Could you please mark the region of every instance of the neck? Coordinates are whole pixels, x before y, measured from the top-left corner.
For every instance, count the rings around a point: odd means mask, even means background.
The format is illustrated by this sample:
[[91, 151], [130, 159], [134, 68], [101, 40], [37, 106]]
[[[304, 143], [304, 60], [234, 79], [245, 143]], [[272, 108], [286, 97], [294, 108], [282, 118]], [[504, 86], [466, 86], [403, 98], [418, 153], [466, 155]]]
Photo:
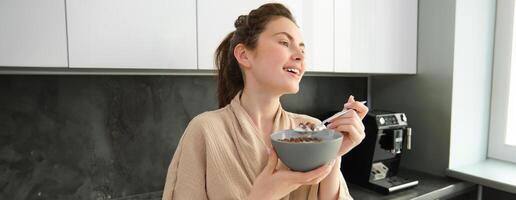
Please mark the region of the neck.
[[279, 106], [280, 106], [279, 95], [275, 95], [265, 92], [259, 91], [255, 89], [246, 87], [242, 92], [241, 98], [241, 102], [242, 106], [246, 111], [249, 115], [256, 126], [261, 130], [263, 134], [267, 135], [271, 133], [274, 118]]

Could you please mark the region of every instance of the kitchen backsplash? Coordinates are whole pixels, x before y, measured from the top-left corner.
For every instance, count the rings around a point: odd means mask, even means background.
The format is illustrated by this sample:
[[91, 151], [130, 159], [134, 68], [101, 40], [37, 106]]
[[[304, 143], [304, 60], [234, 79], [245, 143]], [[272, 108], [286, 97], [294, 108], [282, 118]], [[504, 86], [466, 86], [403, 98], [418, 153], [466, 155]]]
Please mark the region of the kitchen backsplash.
[[[2, 75], [0, 79], [0, 199], [111, 199], [140, 194], [154, 194], [163, 189], [166, 172], [176, 146], [188, 122], [199, 113], [217, 108], [216, 91], [216, 81], [214, 76], [71, 76], [45, 75], [25, 76]], [[305, 77], [301, 83], [301, 89], [298, 94], [285, 96], [282, 100], [283, 107], [289, 111], [307, 114], [317, 117], [324, 116], [326, 112], [340, 109], [351, 93], [358, 100], [365, 100], [367, 96], [367, 77]]]

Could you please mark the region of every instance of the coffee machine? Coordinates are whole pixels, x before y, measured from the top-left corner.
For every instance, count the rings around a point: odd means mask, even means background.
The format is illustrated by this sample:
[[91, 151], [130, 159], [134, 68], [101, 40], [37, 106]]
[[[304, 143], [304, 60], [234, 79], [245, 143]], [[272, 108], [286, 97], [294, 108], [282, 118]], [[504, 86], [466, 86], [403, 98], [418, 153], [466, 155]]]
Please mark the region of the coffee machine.
[[400, 163], [403, 152], [411, 149], [411, 137], [412, 131], [407, 122], [407, 118], [404, 113], [377, 111], [370, 111], [366, 116], [363, 121], [365, 128], [365, 138], [360, 144], [342, 157], [341, 170], [347, 181], [385, 194], [416, 186], [419, 181], [411, 178], [397, 176]]

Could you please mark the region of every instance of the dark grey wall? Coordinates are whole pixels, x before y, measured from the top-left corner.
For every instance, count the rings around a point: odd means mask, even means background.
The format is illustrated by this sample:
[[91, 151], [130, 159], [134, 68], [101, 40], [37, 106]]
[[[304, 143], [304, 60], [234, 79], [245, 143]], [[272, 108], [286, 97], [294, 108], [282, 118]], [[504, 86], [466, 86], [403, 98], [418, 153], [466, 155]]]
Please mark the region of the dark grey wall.
[[418, 17], [418, 39], [417, 76], [376, 76], [371, 79], [371, 94], [373, 109], [395, 110], [406, 113], [409, 123], [413, 130], [412, 139], [412, 150], [404, 152], [401, 165], [408, 168], [442, 176], [449, 163], [450, 135], [453, 71], [455, 18], [455, 0], [419, 0]]
[[[189, 120], [201, 112], [216, 109], [217, 102], [215, 97], [216, 85], [214, 76], [5, 76], [0, 76], [0, 199], [107, 199], [162, 190], [167, 168], [177, 144]], [[301, 84], [301, 91], [296, 95], [289, 95], [282, 99], [284, 108], [290, 111], [308, 114], [317, 117], [330, 110], [339, 110], [351, 93], [359, 100], [366, 99], [367, 91], [367, 78], [305, 77]]]

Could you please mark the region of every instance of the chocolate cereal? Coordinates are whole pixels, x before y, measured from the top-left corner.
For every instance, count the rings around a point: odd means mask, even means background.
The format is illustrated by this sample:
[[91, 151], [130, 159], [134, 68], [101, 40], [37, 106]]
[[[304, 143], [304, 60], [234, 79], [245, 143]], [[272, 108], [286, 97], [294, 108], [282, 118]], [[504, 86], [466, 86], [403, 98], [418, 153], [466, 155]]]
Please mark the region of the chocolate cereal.
[[310, 143], [321, 142], [322, 140], [320, 138], [307, 136], [304, 136], [300, 137], [295, 137], [283, 139], [278, 140], [282, 142], [293, 143]]

